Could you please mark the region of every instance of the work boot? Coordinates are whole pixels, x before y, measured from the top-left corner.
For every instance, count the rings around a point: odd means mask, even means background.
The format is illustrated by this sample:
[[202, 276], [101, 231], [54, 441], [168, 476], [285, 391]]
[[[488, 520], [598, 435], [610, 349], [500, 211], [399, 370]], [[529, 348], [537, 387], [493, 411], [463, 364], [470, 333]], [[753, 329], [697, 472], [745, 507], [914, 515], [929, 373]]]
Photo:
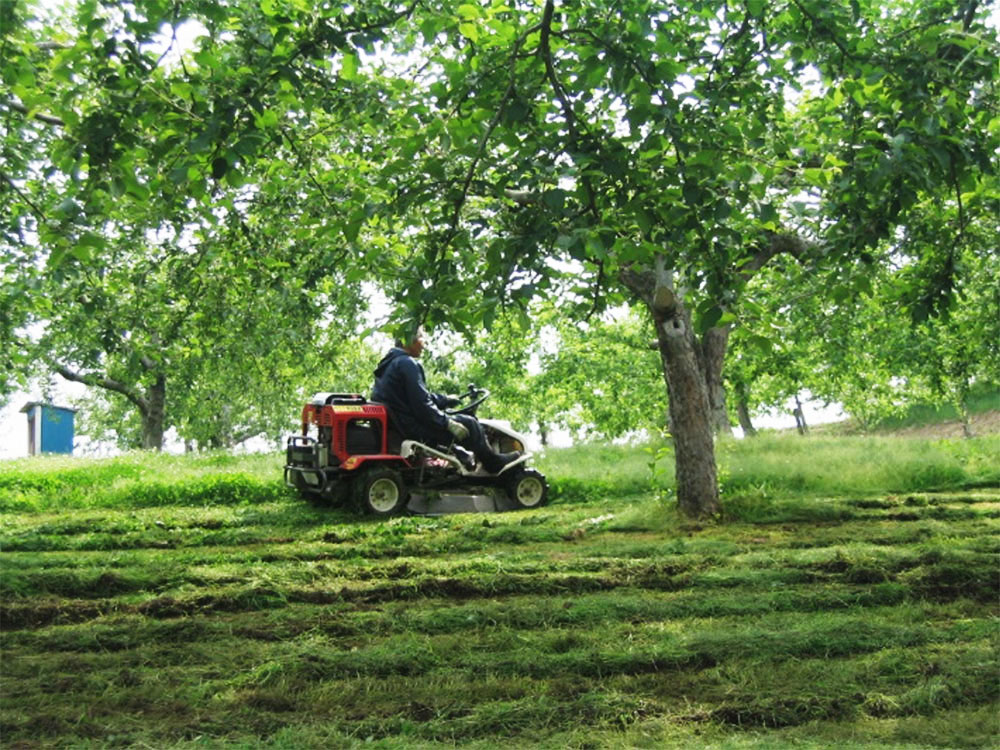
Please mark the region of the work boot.
[[476, 466], [476, 459], [473, 453], [462, 447], [455, 444], [452, 448], [453, 454], [457, 457], [462, 465], [469, 471], [473, 471]]
[[493, 474], [498, 474], [509, 464], [517, 459], [521, 456], [520, 452], [515, 451], [508, 453], [496, 454], [492, 456], [488, 463], [483, 462], [489, 472]]

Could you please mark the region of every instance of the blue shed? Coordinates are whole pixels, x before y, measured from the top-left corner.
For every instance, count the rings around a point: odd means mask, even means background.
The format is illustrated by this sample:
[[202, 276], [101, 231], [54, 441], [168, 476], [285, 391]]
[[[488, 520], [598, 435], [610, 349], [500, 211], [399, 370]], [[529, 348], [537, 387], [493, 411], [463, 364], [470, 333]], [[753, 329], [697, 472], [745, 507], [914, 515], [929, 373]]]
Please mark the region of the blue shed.
[[74, 419], [75, 409], [38, 402], [28, 402], [21, 410], [28, 417], [28, 455], [37, 455], [43, 453], [53, 453], [72, 454], [74, 437]]

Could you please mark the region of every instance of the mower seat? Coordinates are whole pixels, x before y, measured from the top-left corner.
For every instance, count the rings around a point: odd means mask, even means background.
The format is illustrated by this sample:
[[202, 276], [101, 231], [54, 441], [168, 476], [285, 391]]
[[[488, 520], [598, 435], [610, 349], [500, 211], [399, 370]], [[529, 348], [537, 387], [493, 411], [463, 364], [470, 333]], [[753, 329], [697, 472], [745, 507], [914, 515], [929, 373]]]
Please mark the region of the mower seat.
[[390, 412], [387, 406], [380, 402], [370, 401], [371, 404], [384, 407], [387, 419], [386, 422], [386, 449], [388, 453], [398, 455], [401, 450], [401, 445], [404, 439], [403, 435], [396, 427], [394, 423]]
[[404, 439], [401, 433], [394, 427], [390, 421], [387, 427], [387, 440], [386, 449], [388, 453], [398, 455], [401, 451], [401, 445]]

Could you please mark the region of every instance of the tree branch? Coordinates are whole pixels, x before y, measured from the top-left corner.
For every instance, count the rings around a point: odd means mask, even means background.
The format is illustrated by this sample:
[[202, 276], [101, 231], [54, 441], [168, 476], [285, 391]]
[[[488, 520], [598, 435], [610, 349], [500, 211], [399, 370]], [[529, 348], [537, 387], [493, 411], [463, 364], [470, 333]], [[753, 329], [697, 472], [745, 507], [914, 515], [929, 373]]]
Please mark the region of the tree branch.
[[538, 51], [545, 65], [546, 75], [552, 85], [554, 93], [559, 101], [571, 135], [571, 141], [575, 141], [578, 134], [577, 119], [567, 98], [555, 70], [550, 44], [551, 24], [554, 13], [554, 0], [546, 0], [541, 23]]
[[747, 281], [774, 257], [784, 252], [800, 259], [810, 248], [810, 244], [799, 235], [788, 232], [779, 233], [775, 232], [767, 232], [767, 242], [745, 263], [739, 267], [738, 274]]
[[16, 184], [11, 177], [2, 170], [0, 170], [0, 174], [7, 183], [21, 198], [32, 210], [40, 222], [44, 223], [46, 219], [45, 215]]
[[119, 381], [92, 374], [77, 373], [62, 365], [56, 365], [55, 369], [64, 379], [90, 386], [106, 389], [121, 394], [135, 405], [144, 416], [149, 412], [149, 403], [141, 394]]
[[24, 105], [18, 101], [10, 100], [4, 103], [13, 110], [28, 116], [45, 124], [62, 127], [65, 127], [65, 122], [60, 118], [39, 113], [33, 113]]
[[[825, 25], [813, 14], [807, 9], [803, 5], [799, 0], [792, 0], [798, 8], [809, 20], [815, 32], [826, 31]], [[829, 30], [828, 35], [830, 40], [840, 51], [844, 59], [854, 60], [854, 57], [837, 37], [833, 30]]]

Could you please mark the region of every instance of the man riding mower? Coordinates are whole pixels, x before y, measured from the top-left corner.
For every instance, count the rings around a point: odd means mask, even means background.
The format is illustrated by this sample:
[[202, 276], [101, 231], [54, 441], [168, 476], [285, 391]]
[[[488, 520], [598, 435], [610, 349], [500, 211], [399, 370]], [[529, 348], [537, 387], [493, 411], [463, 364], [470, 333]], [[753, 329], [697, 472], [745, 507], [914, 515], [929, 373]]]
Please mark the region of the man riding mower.
[[[410, 345], [393, 347], [376, 369], [376, 382], [371, 402], [357, 394], [319, 393], [302, 408], [302, 435], [289, 438], [284, 480], [308, 496], [330, 498], [351, 495], [369, 513], [386, 516], [406, 509], [412, 492], [414, 500], [409, 509], [426, 513], [484, 509], [484, 495], [468, 497], [466, 504], [418, 503], [418, 496], [437, 494], [443, 502], [451, 492], [491, 492], [491, 488], [504, 490], [486, 509], [535, 508], [546, 503], [548, 490], [544, 476], [526, 465], [531, 454], [524, 453], [526, 438], [502, 421], [475, 418], [476, 411], [490, 393], [472, 386], [460, 398], [431, 394], [426, 388], [422, 368], [416, 360], [423, 348], [419, 335]], [[309, 429], [315, 424], [318, 437], [309, 437]]]
[[[408, 509], [423, 513], [536, 508], [547, 502], [548, 487], [544, 475], [527, 466], [532, 454], [524, 452], [494, 473], [478, 462], [472, 469], [454, 453], [454, 444], [438, 445], [405, 439], [390, 424], [386, 406], [369, 401], [359, 394], [318, 393], [305, 405], [302, 412], [302, 435], [289, 438], [286, 454], [285, 481], [307, 497], [321, 499], [353, 498], [366, 512], [385, 517]], [[526, 438], [503, 421], [479, 419], [485, 441], [497, 454], [523, 451]], [[471, 414], [489, 396], [488, 392], [471, 387], [462, 400], [468, 403], [450, 415]], [[494, 492], [488, 503], [462, 495], [465, 504], [448, 503], [448, 493], [477, 493]], [[438, 493], [438, 499], [420, 503], [420, 497]], [[315, 427], [315, 437], [308, 434]]]

